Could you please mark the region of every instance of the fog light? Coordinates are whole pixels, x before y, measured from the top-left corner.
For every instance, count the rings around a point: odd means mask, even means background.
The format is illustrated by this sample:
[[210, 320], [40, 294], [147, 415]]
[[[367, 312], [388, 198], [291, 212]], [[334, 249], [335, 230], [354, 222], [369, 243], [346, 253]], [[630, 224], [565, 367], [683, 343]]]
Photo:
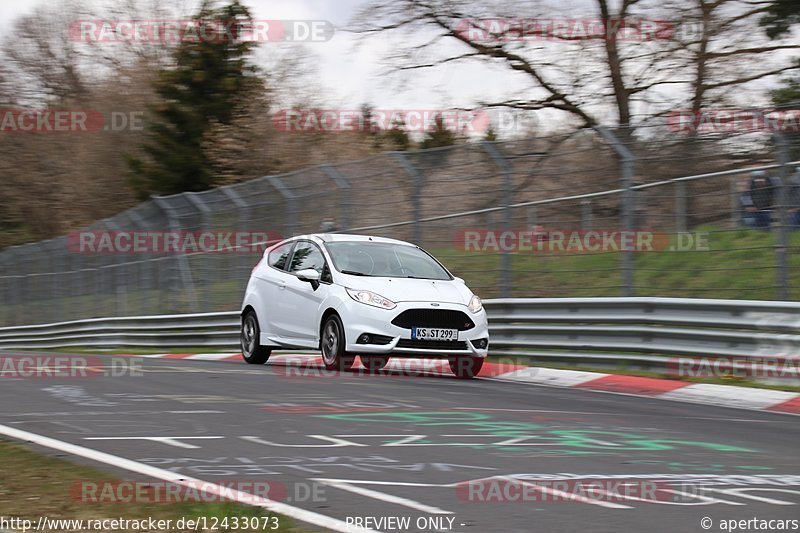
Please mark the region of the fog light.
[[474, 342], [475, 346], [479, 349], [482, 349], [486, 348], [487, 344], [488, 344], [487, 339], [480, 339]]
[[358, 338], [357, 343], [362, 344], [368, 344], [370, 341], [370, 336], [367, 334], [363, 334]]

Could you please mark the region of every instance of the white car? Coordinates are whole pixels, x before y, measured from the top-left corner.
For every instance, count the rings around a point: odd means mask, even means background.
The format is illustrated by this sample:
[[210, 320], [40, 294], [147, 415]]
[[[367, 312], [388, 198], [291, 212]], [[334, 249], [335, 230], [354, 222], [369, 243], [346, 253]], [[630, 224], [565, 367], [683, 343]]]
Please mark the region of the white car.
[[488, 352], [489, 339], [487, 317], [479, 297], [428, 253], [413, 244], [387, 238], [342, 234], [312, 234], [287, 239], [269, 248], [252, 272], [242, 306], [241, 344], [245, 361], [254, 364], [264, 364], [274, 349], [320, 349], [326, 369], [349, 370], [358, 355], [363, 366], [372, 371], [382, 369], [392, 356], [417, 357], [447, 357], [455, 375], [464, 379], [477, 375]]

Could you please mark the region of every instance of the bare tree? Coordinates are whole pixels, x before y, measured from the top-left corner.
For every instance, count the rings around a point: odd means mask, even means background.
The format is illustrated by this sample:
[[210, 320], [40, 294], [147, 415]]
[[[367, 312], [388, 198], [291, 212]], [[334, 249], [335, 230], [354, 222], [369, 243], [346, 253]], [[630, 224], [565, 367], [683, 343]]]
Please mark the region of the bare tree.
[[[689, 105], [697, 110], [734, 93], [748, 95], [751, 100], [765, 91], [749, 90], [753, 83], [794, 68], [787, 54], [800, 46], [789, 38], [770, 42], [757, 22], [770, 2], [755, 0], [699, 0], [662, 2], [635, 0], [622, 0], [615, 9], [607, 0], [591, 0], [597, 24], [578, 19], [546, 0], [517, 5], [496, 2], [489, 4], [472, 0], [375, 0], [356, 17], [353, 30], [366, 37], [395, 35], [398, 49], [389, 59], [394, 73], [447, 68], [455, 64], [491, 70], [514, 80], [524, 78], [529, 89], [522, 94], [510, 94], [504, 98], [479, 102], [483, 105], [532, 111], [553, 110], [568, 114], [576, 127], [591, 127], [607, 121], [608, 110], [613, 110], [615, 124], [623, 129], [634, 128], [645, 119], [660, 115], [677, 106]], [[556, 18], [567, 24], [560, 26], [553, 23]]]

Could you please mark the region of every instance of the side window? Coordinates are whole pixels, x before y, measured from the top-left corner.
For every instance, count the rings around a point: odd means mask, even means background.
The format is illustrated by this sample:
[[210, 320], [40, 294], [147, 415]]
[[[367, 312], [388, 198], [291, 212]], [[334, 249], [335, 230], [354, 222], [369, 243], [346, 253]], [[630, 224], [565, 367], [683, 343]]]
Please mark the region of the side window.
[[273, 267], [280, 270], [286, 270], [288, 260], [292, 247], [296, 243], [290, 242], [276, 248], [269, 253], [268, 258], [268, 264]]
[[313, 269], [322, 274], [325, 263], [324, 257], [319, 249], [309, 242], [300, 242], [297, 246], [292, 257], [290, 272], [296, 272], [307, 269]]

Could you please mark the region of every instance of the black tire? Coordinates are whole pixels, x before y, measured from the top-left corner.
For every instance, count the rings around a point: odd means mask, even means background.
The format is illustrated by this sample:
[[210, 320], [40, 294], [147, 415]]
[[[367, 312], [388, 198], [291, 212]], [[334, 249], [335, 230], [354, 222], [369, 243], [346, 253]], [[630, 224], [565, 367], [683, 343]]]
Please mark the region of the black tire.
[[240, 336], [243, 359], [249, 364], [265, 364], [270, 357], [272, 349], [259, 345], [260, 333], [260, 329], [256, 315], [254, 311], [249, 311], [243, 316]]
[[321, 329], [320, 342], [323, 362], [327, 370], [350, 370], [355, 362], [355, 356], [349, 355], [345, 352], [346, 344], [343, 325], [338, 315], [333, 314], [326, 319]]
[[390, 359], [390, 356], [370, 355], [361, 355], [360, 358], [361, 363], [369, 372], [373, 372], [381, 370], [387, 365]]
[[449, 362], [451, 370], [457, 378], [464, 379], [469, 379], [478, 375], [482, 368], [485, 358], [469, 356], [457, 356], [455, 357], [450, 357]]

